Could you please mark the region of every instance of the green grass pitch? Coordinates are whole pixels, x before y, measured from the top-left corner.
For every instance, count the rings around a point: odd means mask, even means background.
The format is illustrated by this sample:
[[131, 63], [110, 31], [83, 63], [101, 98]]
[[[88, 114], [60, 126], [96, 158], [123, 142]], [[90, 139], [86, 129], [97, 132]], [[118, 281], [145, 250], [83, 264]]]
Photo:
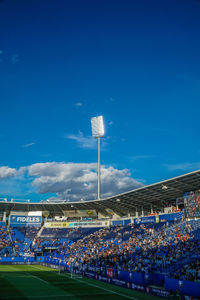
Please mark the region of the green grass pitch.
[[69, 274], [59, 274], [58, 271], [39, 265], [0, 265], [0, 300], [23, 300], [27, 299], [38, 300], [43, 300], [47, 299], [54, 300], [60, 299], [75, 300], [107, 300], [105, 299], [114, 300], [130, 299], [135, 300], [144, 300], [163, 299], [158, 297], [123, 288], [91, 279], [85, 278], [77, 278], [71, 279]]

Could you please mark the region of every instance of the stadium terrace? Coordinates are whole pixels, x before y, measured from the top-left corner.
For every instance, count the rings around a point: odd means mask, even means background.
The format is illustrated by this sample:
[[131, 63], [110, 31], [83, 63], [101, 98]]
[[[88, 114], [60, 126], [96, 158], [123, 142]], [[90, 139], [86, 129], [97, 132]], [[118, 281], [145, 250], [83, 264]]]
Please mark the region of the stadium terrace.
[[14, 291], [3, 289], [1, 299], [31, 298], [31, 294], [27, 294], [25, 287], [25, 282], [37, 287], [36, 296], [42, 299], [48, 295], [48, 290], [52, 290], [51, 299], [57, 299], [56, 297], [71, 297], [71, 299], [82, 299], [81, 296], [87, 288], [88, 299], [93, 299], [94, 292], [99, 294], [99, 299], [110, 297], [114, 299], [145, 299], [174, 298], [178, 295], [183, 298], [200, 299], [200, 170], [105, 199], [84, 202], [62, 203], [28, 203], [4, 201], [0, 201], [0, 275], [6, 286], [10, 283], [15, 286]]

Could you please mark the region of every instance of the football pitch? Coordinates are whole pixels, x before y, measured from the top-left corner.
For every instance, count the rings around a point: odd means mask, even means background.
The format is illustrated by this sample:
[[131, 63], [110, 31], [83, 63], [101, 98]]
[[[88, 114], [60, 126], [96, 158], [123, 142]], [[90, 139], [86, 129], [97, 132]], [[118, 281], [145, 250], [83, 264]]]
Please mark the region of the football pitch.
[[50, 268], [38, 265], [0, 265], [0, 300], [15, 300], [13, 299], [23, 300], [27, 299], [42, 300], [48, 299], [53, 300], [61, 299], [74, 300], [95, 300], [93, 299], [103, 300], [107, 299], [112, 300], [133, 299], [131, 300], [143, 300], [164, 299], [158, 297], [149, 295], [135, 291], [87, 278], [76, 278], [72, 279], [69, 274], [63, 273], [59, 274], [58, 271]]

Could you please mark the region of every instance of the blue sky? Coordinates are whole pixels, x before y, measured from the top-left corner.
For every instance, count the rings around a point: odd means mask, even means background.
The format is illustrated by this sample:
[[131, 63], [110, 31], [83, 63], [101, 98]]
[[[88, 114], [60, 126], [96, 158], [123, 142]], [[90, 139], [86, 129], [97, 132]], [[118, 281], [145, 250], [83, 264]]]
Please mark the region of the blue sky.
[[0, 5], [0, 93], [1, 108], [0, 129], [0, 197], [27, 198], [37, 201], [51, 197], [72, 200], [96, 198], [96, 177], [95, 164], [97, 160], [97, 146], [91, 135], [90, 117], [103, 114], [107, 133], [102, 141], [102, 193], [104, 197], [117, 193], [130, 190], [143, 184], [149, 184], [199, 169], [200, 165], [199, 118], [200, 104], [200, 1], [194, 0], [114, 0], [89, 1], [43, 0], [1, 0]]

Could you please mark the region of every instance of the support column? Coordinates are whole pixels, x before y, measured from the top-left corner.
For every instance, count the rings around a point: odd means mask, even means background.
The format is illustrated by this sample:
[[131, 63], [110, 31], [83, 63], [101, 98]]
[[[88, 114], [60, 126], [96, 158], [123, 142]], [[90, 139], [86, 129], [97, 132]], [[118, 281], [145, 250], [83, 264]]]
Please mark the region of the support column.
[[136, 218], [138, 218], [138, 211], [136, 206]]
[[142, 206], [142, 217], [144, 217], [144, 211]]

